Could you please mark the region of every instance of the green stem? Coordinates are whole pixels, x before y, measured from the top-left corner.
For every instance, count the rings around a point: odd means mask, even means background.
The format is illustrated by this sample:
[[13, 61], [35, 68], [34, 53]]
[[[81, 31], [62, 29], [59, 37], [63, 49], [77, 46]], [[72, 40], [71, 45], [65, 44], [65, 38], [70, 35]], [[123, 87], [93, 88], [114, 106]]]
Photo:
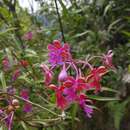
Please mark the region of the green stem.
[[62, 39], [65, 44], [65, 38], [63, 28], [62, 22], [59, 11], [58, 7], [57, 0], [55, 0], [55, 4], [58, 17], [60, 28], [62, 36]]

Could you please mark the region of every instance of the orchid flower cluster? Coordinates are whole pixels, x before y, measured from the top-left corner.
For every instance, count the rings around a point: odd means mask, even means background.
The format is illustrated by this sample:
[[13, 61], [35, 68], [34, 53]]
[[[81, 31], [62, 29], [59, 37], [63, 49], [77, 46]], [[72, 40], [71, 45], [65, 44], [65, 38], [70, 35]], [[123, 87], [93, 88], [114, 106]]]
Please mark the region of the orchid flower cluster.
[[[102, 61], [102, 65], [97, 67], [96, 67], [89, 63], [89, 61], [78, 60], [73, 59], [71, 53], [70, 47], [68, 43], [66, 43], [62, 44], [59, 40], [55, 40], [50, 44], [48, 45], [49, 57], [49, 61], [50, 65], [48, 66], [44, 64], [40, 64], [42, 65], [40, 66], [45, 77], [45, 84], [47, 88], [53, 91], [54, 91], [56, 98], [56, 103], [58, 108], [63, 112], [72, 104], [74, 103], [78, 103], [79, 105], [83, 110], [86, 114], [87, 117], [91, 118], [93, 111], [93, 106], [92, 108], [93, 101], [88, 98], [87, 94], [89, 90], [94, 90], [93, 94], [95, 94], [101, 91], [101, 80], [104, 75], [109, 72], [109, 69], [113, 69], [114, 67], [112, 63], [112, 58], [113, 54], [112, 50], [109, 50], [107, 54], [103, 54], [102, 56], [97, 56]], [[60, 71], [57, 77], [56, 83], [54, 84], [52, 83], [55, 75], [54, 74], [55, 69], [56, 69], [60, 67]], [[82, 71], [87, 70], [86, 74]], [[96, 56], [91, 58], [92, 59], [96, 57]], [[70, 72], [72, 71], [73, 73]]]

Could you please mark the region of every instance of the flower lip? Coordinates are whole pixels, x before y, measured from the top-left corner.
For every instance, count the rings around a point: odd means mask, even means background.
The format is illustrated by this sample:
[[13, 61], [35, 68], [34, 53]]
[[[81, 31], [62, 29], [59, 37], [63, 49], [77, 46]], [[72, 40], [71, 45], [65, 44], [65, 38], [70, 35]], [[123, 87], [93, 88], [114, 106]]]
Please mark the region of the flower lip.
[[58, 77], [58, 79], [61, 83], [62, 82], [66, 81], [68, 76], [67, 73], [66, 69], [65, 64], [64, 64], [62, 69]]

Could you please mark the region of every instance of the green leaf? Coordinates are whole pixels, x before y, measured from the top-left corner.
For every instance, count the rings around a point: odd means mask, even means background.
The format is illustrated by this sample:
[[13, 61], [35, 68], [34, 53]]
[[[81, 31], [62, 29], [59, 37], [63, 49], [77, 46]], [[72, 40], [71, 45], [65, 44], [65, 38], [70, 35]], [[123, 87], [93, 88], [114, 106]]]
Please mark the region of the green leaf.
[[129, 98], [123, 102], [116, 102], [118, 101], [108, 103], [108, 107], [109, 107], [112, 113], [112, 115], [114, 119], [114, 124], [116, 129], [119, 130], [120, 124], [120, 122], [122, 118], [124, 115], [126, 109], [126, 105], [130, 102], [130, 98]]
[[5, 50], [7, 54], [7, 56], [9, 60], [10, 65], [12, 66], [14, 63], [12, 55], [10, 50], [8, 49], [10, 48], [6, 48]]
[[25, 57], [38, 57], [36, 52], [34, 50], [30, 49], [26, 49], [25, 52], [26, 52]]
[[106, 87], [102, 87], [102, 91], [107, 91], [117, 93], [118, 93], [120, 92], [116, 90], [111, 88]]
[[122, 33], [129, 37], [130, 37], [130, 32], [124, 31], [122, 31]]
[[128, 65], [128, 71], [130, 74], [130, 65]]
[[105, 0], [97, 0], [96, 3], [97, 6], [101, 6], [101, 8], [104, 4]]
[[4, 35], [9, 32], [12, 31], [16, 30], [16, 28], [11, 28], [7, 29], [3, 31], [0, 32], [0, 35]]
[[[101, 92], [107, 91], [110, 92], [118, 93], [120, 92], [116, 90], [111, 88], [106, 87], [102, 87], [101, 90]], [[89, 91], [96, 90], [93, 88], [91, 88]]]
[[22, 121], [21, 120], [21, 124], [24, 129], [25, 130], [29, 130], [25, 123]]
[[111, 4], [109, 4], [105, 7], [104, 11], [103, 16], [107, 16], [106, 15], [111, 8]]
[[3, 130], [3, 126], [2, 127], [1, 125], [0, 130]]
[[0, 73], [0, 77], [1, 83], [3, 88], [6, 88], [6, 83], [5, 79], [4, 74], [3, 72]]
[[30, 79], [25, 76], [27, 75], [22, 75], [18, 77], [19, 80], [23, 80], [29, 84], [33, 84], [31, 80]]
[[72, 38], [77, 38], [83, 36], [87, 34], [93, 35], [93, 32], [89, 30], [88, 29], [87, 31], [77, 34]]
[[120, 22], [121, 22], [122, 19], [118, 19], [114, 21], [108, 26], [108, 32], [110, 32], [112, 30], [114, 26]]
[[104, 97], [93, 95], [87, 95], [89, 98], [94, 100], [101, 101], [112, 101], [119, 100], [119, 99], [115, 97], [116, 98], [110, 97]]

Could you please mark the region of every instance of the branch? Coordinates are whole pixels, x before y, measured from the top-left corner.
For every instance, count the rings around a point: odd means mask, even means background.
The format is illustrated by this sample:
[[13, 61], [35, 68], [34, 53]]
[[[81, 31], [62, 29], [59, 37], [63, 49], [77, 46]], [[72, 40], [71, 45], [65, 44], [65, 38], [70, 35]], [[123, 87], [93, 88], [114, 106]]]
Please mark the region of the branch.
[[58, 7], [57, 0], [55, 0], [55, 4], [58, 17], [60, 28], [62, 35], [62, 39], [65, 44], [65, 38], [64, 34], [63, 27], [60, 15]]
[[0, 95], [4, 94], [2, 95], [8, 95], [14, 97], [18, 99], [26, 102], [31, 104], [44, 110], [47, 111], [52, 114], [56, 116], [58, 116], [58, 114], [42, 106], [38, 104], [25, 99], [16, 95], [13, 95], [9, 93], [5, 92], [0, 92]]

